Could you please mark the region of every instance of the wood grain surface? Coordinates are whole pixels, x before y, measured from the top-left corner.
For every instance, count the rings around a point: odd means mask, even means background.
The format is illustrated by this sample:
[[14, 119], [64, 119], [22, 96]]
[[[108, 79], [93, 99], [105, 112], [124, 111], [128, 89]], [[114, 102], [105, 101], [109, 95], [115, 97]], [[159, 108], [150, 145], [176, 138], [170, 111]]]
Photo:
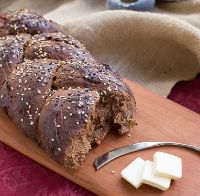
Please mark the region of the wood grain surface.
[[[134, 129], [129, 131], [130, 137], [127, 134], [121, 137], [113, 129], [102, 143], [94, 148], [87, 156], [84, 166], [77, 171], [73, 171], [65, 168], [54, 162], [47, 154], [28, 138], [26, 138], [14, 124], [2, 113], [0, 113], [0, 140], [20, 152], [41, 164], [72, 181], [99, 195], [136, 195], [138, 196], [147, 195], [186, 196], [198, 196], [200, 193], [200, 155], [190, 150], [174, 147], [161, 147], [154, 149], [150, 149], [130, 154], [115, 160], [97, 171], [96, 172], [93, 166], [93, 161], [100, 155], [110, 150], [125, 145], [145, 141], [173, 141], [187, 143], [200, 146], [200, 115], [197, 114], [183, 107], [164, 98], [160, 97], [141, 87], [126, 80], [133, 91], [135, 95], [137, 103], [137, 120], [138, 124]], [[125, 167], [133, 160], [138, 157], [151, 160], [155, 151], [160, 151], [174, 154], [181, 157], [183, 162], [183, 175], [182, 179], [172, 183], [170, 189], [164, 192], [151, 187], [147, 185], [143, 185], [137, 190], [120, 177], [120, 171]], [[116, 171], [115, 173], [111, 173], [112, 169]]]

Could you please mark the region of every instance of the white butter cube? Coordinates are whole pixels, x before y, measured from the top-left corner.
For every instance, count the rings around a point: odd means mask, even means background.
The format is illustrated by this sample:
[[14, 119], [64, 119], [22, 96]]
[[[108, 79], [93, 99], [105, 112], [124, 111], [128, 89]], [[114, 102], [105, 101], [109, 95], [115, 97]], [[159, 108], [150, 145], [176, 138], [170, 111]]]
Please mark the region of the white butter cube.
[[159, 176], [154, 175], [153, 166], [153, 162], [147, 160], [145, 164], [145, 165], [142, 178], [143, 183], [150, 185], [159, 189], [163, 190], [163, 191], [168, 189], [170, 185], [171, 179]]
[[167, 153], [160, 152], [156, 152], [153, 157], [154, 163], [154, 173], [157, 175], [169, 178], [176, 180], [182, 177], [182, 163], [181, 158], [178, 157]]
[[145, 165], [145, 161], [139, 157], [132, 162], [124, 169], [121, 172], [121, 177], [128, 181], [131, 184], [136, 188], [139, 188], [142, 184], [142, 178], [143, 170]]

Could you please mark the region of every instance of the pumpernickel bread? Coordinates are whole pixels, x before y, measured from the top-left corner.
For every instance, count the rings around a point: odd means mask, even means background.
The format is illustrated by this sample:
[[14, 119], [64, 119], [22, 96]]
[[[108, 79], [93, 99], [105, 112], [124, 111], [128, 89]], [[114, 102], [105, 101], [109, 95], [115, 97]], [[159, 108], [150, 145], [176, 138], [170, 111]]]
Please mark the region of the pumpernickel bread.
[[66, 33], [64, 29], [52, 21], [48, 21], [31, 10], [22, 9], [13, 13], [5, 14], [0, 16], [0, 106], [12, 120], [26, 135], [34, 140], [43, 148], [58, 162], [69, 168], [77, 168], [82, 165], [86, 155], [91, 148], [92, 143], [100, 144], [106, 135], [110, 130], [117, 131], [121, 135], [132, 129], [135, 123], [135, 112], [136, 108], [135, 101], [133, 94], [114, 69], [108, 65], [102, 64], [93, 59], [91, 55], [80, 42]]

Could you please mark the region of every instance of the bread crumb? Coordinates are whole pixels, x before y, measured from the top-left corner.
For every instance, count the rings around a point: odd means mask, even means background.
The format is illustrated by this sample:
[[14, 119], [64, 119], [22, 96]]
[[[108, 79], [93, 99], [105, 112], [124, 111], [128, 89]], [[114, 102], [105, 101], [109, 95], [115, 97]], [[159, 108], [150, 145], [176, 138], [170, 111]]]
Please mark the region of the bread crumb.
[[114, 170], [112, 170], [111, 173], [113, 174], [117, 171]]

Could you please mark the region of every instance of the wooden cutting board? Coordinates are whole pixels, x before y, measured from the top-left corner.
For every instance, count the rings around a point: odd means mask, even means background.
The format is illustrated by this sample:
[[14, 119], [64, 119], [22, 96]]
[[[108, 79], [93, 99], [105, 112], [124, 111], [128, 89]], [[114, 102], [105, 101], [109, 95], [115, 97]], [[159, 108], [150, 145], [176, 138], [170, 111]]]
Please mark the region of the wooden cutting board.
[[[196, 196], [200, 194], [200, 155], [190, 150], [174, 147], [162, 147], [138, 152], [127, 155], [115, 160], [97, 171], [96, 172], [93, 166], [93, 161], [100, 155], [110, 150], [125, 145], [145, 141], [173, 141], [187, 143], [200, 146], [200, 115], [197, 114], [167, 99], [160, 97], [145, 89], [127, 80], [126, 81], [134, 92], [137, 103], [137, 120], [138, 124], [134, 129], [129, 132], [130, 136], [129, 138], [127, 134], [121, 137], [113, 131], [106, 138], [103, 142], [92, 150], [87, 157], [84, 166], [77, 171], [71, 171], [61, 166], [55, 162], [42, 150], [33, 142], [24, 136], [3, 113], [0, 113], [0, 141], [8, 145], [27, 156], [72, 181], [99, 195], [135, 195], [139, 196], [148, 195], [168, 195], [173, 196], [177, 195], [182, 196]], [[139, 156], [145, 159], [152, 160], [153, 153], [157, 151], [167, 152], [181, 157], [183, 162], [183, 178], [175, 182], [173, 182], [169, 190], [163, 192], [147, 185], [143, 185], [137, 190], [120, 177], [120, 171], [125, 167], [133, 160]], [[116, 172], [112, 174], [113, 169]]]

